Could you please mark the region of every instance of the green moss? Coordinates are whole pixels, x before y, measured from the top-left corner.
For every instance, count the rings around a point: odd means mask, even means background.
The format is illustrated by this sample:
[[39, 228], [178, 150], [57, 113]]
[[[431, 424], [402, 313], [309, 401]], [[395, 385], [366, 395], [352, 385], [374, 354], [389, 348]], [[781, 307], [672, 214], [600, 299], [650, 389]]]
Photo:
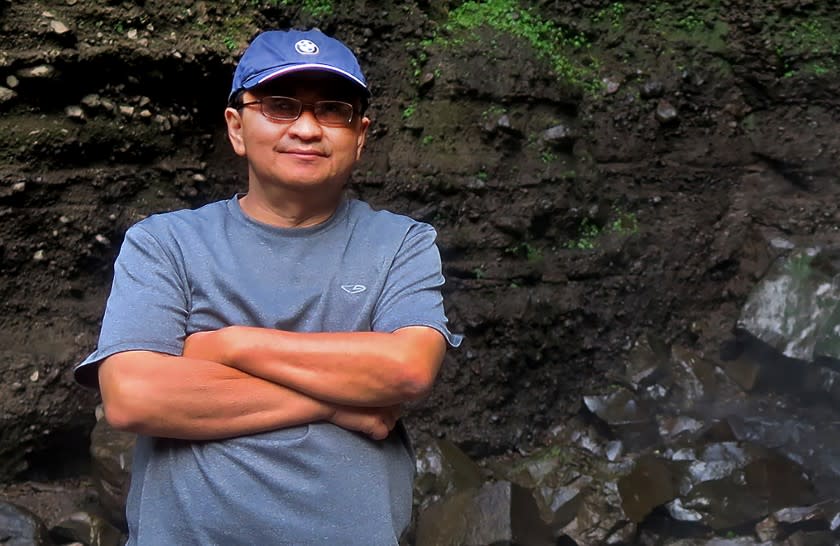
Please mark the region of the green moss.
[[[423, 50], [419, 50], [415, 54], [411, 56], [409, 62], [412, 70], [412, 74], [416, 79], [422, 74], [422, 68], [426, 63], [428, 59], [427, 53]], [[409, 42], [405, 45], [409, 50], [413, 49], [415, 44], [413, 42]]]
[[783, 77], [791, 77], [797, 74], [800, 70], [820, 76], [836, 71], [840, 66], [837, 59], [840, 54], [840, 22], [815, 15], [804, 17], [781, 17], [770, 15], [764, 25], [763, 38], [777, 58], [779, 71]]
[[221, 44], [229, 51], [234, 51], [240, 44], [245, 44], [250, 36], [251, 31], [254, 27], [253, 21], [250, 16], [242, 15], [237, 15], [226, 19], [223, 25], [222, 30]]
[[492, 105], [483, 111], [481, 114], [482, 121], [486, 121], [492, 117], [496, 116], [500, 116], [506, 113], [507, 111], [504, 107], [497, 105]]
[[486, 27], [511, 35], [528, 42], [539, 57], [547, 60], [558, 77], [568, 83], [593, 90], [601, 86], [594, 76], [594, 68], [585, 67], [573, 61], [569, 54], [586, 50], [591, 46], [583, 34], [566, 31], [550, 21], [544, 20], [536, 10], [521, 7], [515, 0], [487, 0], [482, 2], [470, 0], [465, 2], [449, 13], [447, 21], [441, 27], [450, 38], [446, 38], [441, 35], [422, 43], [427, 47], [435, 43], [443, 46], [456, 45], [473, 36], [473, 30], [480, 27]]
[[[301, 1], [285, 0], [267, 0], [267, 4], [274, 6], [292, 6], [299, 5], [301, 10], [312, 17], [317, 18], [325, 17], [331, 15], [334, 10], [331, 0], [305, 0]], [[260, 0], [252, 0], [252, 4], [261, 4]]]
[[520, 256], [524, 256], [529, 263], [537, 263], [543, 260], [543, 254], [541, 249], [527, 242], [524, 242], [507, 247], [504, 251], [505, 253]]
[[621, 210], [619, 207], [613, 207], [611, 218], [604, 226], [600, 226], [588, 218], [584, 218], [579, 225], [577, 237], [566, 244], [566, 248], [572, 249], [587, 250], [597, 248], [598, 244], [598, 239], [604, 235], [611, 233], [624, 237], [628, 237], [638, 232], [639, 226], [637, 218], [634, 213]]
[[621, 27], [624, 17], [626, 8], [623, 2], [616, 2], [605, 8], [601, 9], [592, 16], [592, 22], [597, 24], [605, 21], [609, 23], [611, 27], [616, 28]]
[[729, 26], [721, 20], [721, 14], [719, 2], [714, 1], [706, 3], [691, 5], [686, 3], [658, 2], [651, 3], [646, 7], [653, 29], [663, 40], [671, 42], [684, 42], [695, 46], [707, 51], [720, 52], [726, 48], [726, 39], [729, 32]]
[[411, 118], [416, 112], [417, 108], [417, 103], [413, 102], [403, 109], [402, 114], [402, 118], [407, 120]]

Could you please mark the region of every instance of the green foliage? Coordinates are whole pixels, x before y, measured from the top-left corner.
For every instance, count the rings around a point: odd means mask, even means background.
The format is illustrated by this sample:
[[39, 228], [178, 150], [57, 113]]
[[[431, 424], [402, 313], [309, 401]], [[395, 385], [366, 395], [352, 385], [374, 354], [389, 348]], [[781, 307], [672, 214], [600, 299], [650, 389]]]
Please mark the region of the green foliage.
[[527, 242], [523, 242], [507, 247], [504, 252], [508, 254], [524, 256], [528, 262], [535, 263], [542, 261], [543, 257], [542, 250], [534, 246]]
[[684, 16], [680, 18], [676, 21], [676, 26], [685, 30], [689, 32], [694, 32], [702, 29], [705, 25], [704, 21], [694, 13], [690, 12]]
[[589, 49], [590, 45], [586, 37], [579, 33], [569, 32], [549, 21], [542, 19], [536, 10], [521, 7], [516, 0], [490, 0], [480, 1], [468, 0], [449, 13], [449, 17], [442, 27], [447, 33], [457, 37], [453, 39], [446, 39], [439, 36], [432, 40], [424, 42], [425, 46], [436, 42], [442, 45], [451, 45], [464, 42], [462, 36], [471, 36], [474, 29], [485, 26], [527, 41], [533, 48], [538, 56], [547, 60], [558, 77], [572, 84], [594, 90], [601, 85], [594, 76], [592, 68], [586, 68], [573, 62], [569, 56], [570, 52]]
[[840, 26], [834, 21], [812, 17], [801, 19], [790, 18], [780, 19], [769, 18], [766, 30], [766, 42], [770, 44], [779, 61], [780, 72], [785, 79], [796, 75], [798, 68], [819, 76], [837, 70], [840, 53]]
[[476, 174], [476, 178], [479, 180], [483, 181], [487, 181], [489, 177], [489, 176], [487, 172], [483, 170], [481, 170]]
[[490, 117], [500, 116], [506, 113], [506, 108], [496, 105], [492, 105], [482, 112], [481, 117], [483, 121], [487, 121]]
[[796, 50], [800, 53], [806, 53], [817, 54], [828, 53], [836, 55], [840, 52], [840, 41], [836, 35], [827, 29], [827, 24], [818, 19], [807, 19], [805, 20], [796, 22], [788, 32], [789, 43], [796, 45]]
[[534, 263], [542, 261], [543, 257], [542, 252], [539, 248], [532, 246], [526, 243], [525, 245], [526, 253], [526, 257], [527, 261]]
[[542, 162], [547, 164], [556, 161], [558, 158], [557, 154], [548, 150], [544, 150], [541, 154], [540, 158]]
[[728, 25], [721, 20], [720, 6], [718, 1], [712, 1], [701, 3], [682, 3], [670, 1], [660, 1], [649, 3], [646, 8], [647, 14], [652, 20], [653, 30], [659, 34], [664, 40], [687, 42], [710, 51], [723, 51], [726, 47], [726, 36], [729, 30]]
[[233, 51], [237, 46], [237, 41], [233, 36], [229, 35], [225, 35], [222, 39], [224, 45], [229, 51]]
[[623, 211], [617, 207], [613, 207], [612, 219], [603, 226], [599, 226], [589, 218], [584, 218], [579, 225], [577, 238], [568, 242], [565, 246], [570, 249], [589, 250], [596, 248], [598, 245], [598, 239], [602, 236], [609, 233], [616, 234], [620, 236], [627, 237], [638, 232], [638, 221], [634, 213]]
[[431, 135], [424, 135], [422, 139], [421, 140], [421, 144], [425, 146], [429, 145], [434, 141], [434, 137]]
[[613, 208], [614, 212], [616, 216], [609, 225], [609, 229], [611, 232], [626, 236], [634, 234], [638, 232], [638, 221], [634, 213], [621, 211], [617, 208]]
[[[428, 60], [428, 56], [426, 52], [421, 50], [416, 54], [411, 56], [409, 62], [412, 69], [412, 74], [416, 79], [420, 76], [422, 72], [422, 68]], [[406, 45], [410, 50], [413, 45], [411, 41]]]
[[480, 280], [484, 278], [486, 274], [484, 270], [480, 265], [479, 267], [475, 267], [472, 271], [473, 275], [474, 275], [475, 279]]
[[416, 101], [412, 103], [405, 107], [402, 112], [402, 118], [406, 120], [410, 118], [416, 113], [417, 107]]
[[581, 222], [578, 229], [578, 235], [577, 239], [568, 242], [566, 246], [571, 249], [579, 249], [583, 250], [594, 249], [596, 246], [596, 239], [601, 235], [601, 229], [588, 218], [584, 218]]
[[[267, 4], [274, 6], [291, 6], [300, 5], [301, 10], [305, 13], [315, 18], [319, 18], [331, 15], [333, 12], [333, 3], [329, 0], [267, 0]], [[252, 0], [252, 4], [259, 4], [261, 0]]]
[[[250, 16], [243, 14], [226, 18], [221, 31], [221, 44], [229, 51], [235, 51], [239, 45], [245, 43], [249, 37], [250, 29], [254, 28], [254, 23]], [[205, 25], [200, 29], [206, 33], [212, 32]]]
[[621, 2], [615, 2], [608, 7], [600, 10], [593, 15], [592, 18], [593, 23], [599, 23], [603, 21], [608, 21], [611, 27], [616, 28], [620, 27], [624, 17], [626, 6]]

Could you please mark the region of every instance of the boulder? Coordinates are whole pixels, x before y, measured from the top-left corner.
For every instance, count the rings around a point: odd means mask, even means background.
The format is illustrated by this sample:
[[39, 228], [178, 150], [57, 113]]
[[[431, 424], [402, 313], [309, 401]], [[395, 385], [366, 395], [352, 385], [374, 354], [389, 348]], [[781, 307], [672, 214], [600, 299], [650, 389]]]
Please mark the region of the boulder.
[[0, 543], [4, 546], [49, 546], [53, 544], [50, 540], [46, 526], [37, 516], [27, 509], [11, 503], [0, 501]]
[[88, 512], [78, 512], [69, 516], [50, 529], [50, 536], [57, 542], [63, 544], [69, 542], [78, 542], [90, 546], [118, 546], [124, 543], [125, 538], [121, 532], [102, 517], [96, 514]]
[[418, 519], [416, 546], [488, 546], [493, 545], [548, 546], [554, 544], [549, 526], [541, 519], [531, 491], [509, 482], [500, 481], [485, 484], [481, 487], [457, 492], [422, 511]]
[[735, 329], [741, 332], [746, 332], [775, 349], [786, 357], [806, 361], [813, 360], [818, 344], [823, 357], [840, 357], [840, 351], [835, 354], [836, 338], [838, 305], [840, 301], [840, 286], [833, 282], [840, 270], [836, 263], [840, 254], [840, 249], [805, 248], [793, 251], [790, 255], [778, 259], [750, 294], [742, 310]]
[[127, 529], [125, 517], [125, 504], [130, 483], [130, 472], [136, 435], [116, 430], [109, 425], [104, 418], [97, 422], [91, 435], [91, 451], [94, 480], [95, 485], [100, 497], [100, 501], [107, 519], [122, 531]]

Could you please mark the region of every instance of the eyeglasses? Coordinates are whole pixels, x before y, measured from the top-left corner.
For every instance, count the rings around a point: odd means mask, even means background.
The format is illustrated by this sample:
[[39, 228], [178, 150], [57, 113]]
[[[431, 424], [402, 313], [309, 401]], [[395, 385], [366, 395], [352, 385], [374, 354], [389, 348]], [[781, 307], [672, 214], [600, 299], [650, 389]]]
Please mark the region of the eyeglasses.
[[354, 109], [353, 105], [345, 102], [331, 100], [317, 101], [313, 103], [304, 103], [296, 98], [280, 96], [269, 96], [253, 101], [240, 103], [239, 108], [259, 104], [262, 115], [271, 120], [282, 122], [292, 122], [299, 118], [305, 106], [311, 108], [316, 119], [320, 124], [330, 126], [340, 126], [345, 127], [350, 125], [353, 119]]

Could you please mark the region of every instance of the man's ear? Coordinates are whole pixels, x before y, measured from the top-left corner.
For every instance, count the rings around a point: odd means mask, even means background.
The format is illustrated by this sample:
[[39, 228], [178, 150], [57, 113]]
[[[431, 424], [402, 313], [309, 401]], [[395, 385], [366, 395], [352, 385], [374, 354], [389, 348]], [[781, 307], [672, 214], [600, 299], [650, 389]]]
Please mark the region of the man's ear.
[[366, 137], [367, 131], [370, 125], [371, 121], [368, 117], [363, 117], [360, 122], [359, 133], [357, 137], [356, 154], [356, 158], [357, 162], [360, 158], [366, 141]]
[[243, 128], [241, 115], [240, 111], [230, 107], [225, 109], [225, 119], [227, 127], [228, 136], [235, 153], [240, 156], [245, 156], [246, 150], [242, 134]]

